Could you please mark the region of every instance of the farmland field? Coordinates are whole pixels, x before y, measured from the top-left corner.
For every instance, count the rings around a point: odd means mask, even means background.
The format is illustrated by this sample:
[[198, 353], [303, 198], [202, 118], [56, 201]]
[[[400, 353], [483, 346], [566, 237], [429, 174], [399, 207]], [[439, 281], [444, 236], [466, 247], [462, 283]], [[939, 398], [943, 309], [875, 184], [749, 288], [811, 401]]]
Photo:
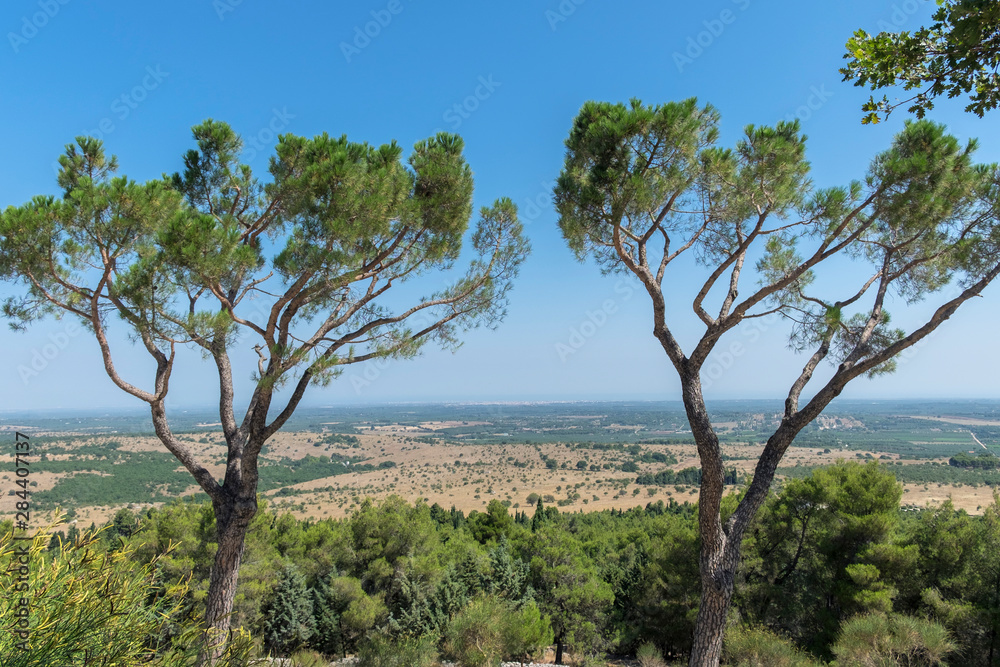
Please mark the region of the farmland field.
[[[537, 496], [567, 512], [643, 506], [660, 501], [695, 502], [697, 495], [697, 456], [679, 403], [597, 403], [405, 405], [364, 408], [306, 409], [265, 447], [259, 490], [273, 508], [303, 517], [338, 517], [348, 515], [366, 497], [381, 498], [393, 494], [468, 511], [484, 509], [489, 501], [497, 498], [512, 510], [527, 510]], [[950, 497], [957, 506], [975, 514], [991, 502], [1000, 473], [948, 467], [948, 459], [958, 453], [1000, 449], [1000, 404], [993, 402], [886, 402], [840, 403], [803, 432], [782, 462], [781, 476], [797, 477], [838, 460], [876, 459], [890, 467], [904, 485], [903, 504], [914, 506], [939, 503]], [[3, 433], [19, 430], [32, 436], [32, 487], [34, 509], [49, 518], [57, 507], [79, 521], [101, 523], [121, 507], [155, 505], [198, 490], [189, 476], [150, 433], [142, 413], [65, 415], [5, 415], [0, 424]], [[752, 470], [765, 438], [778, 423], [778, 402], [734, 401], [711, 405], [734, 483], [728, 488], [734, 493]], [[215, 476], [224, 471], [224, 442], [209, 412], [188, 411], [173, 415], [175, 429]], [[10, 456], [0, 470], [1, 488], [14, 489]], [[0, 505], [2, 515], [12, 514], [13, 496], [6, 496]]]

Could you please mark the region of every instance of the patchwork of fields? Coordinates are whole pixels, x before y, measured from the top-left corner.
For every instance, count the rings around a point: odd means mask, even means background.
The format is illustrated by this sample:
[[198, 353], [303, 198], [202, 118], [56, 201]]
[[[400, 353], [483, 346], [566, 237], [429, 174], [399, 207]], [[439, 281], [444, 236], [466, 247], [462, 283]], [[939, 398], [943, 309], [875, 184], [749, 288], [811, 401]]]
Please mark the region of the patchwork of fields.
[[[366, 497], [380, 498], [394, 494], [465, 511], [480, 510], [496, 498], [513, 510], [529, 510], [538, 497], [566, 512], [642, 506], [658, 502], [695, 502], [697, 493], [697, 454], [677, 404], [632, 403], [562, 404], [415, 406], [307, 411], [290, 429], [275, 436], [264, 451], [260, 491], [273, 508], [312, 518], [346, 516]], [[949, 467], [948, 459], [958, 453], [1000, 449], [999, 406], [979, 403], [914, 404], [891, 403], [848, 405], [823, 417], [803, 433], [783, 461], [781, 477], [800, 477], [840, 459], [876, 459], [889, 466], [903, 484], [905, 505], [937, 504], [950, 497], [957, 507], [976, 514], [992, 501], [1000, 472]], [[31, 484], [34, 509], [48, 519], [57, 507], [81, 523], [102, 522], [122, 506], [161, 504], [177, 496], [199, 492], [188, 475], [151, 434], [143, 433], [142, 415], [101, 428], [99, 416], [73, 424], [18, 418], [16, 428], [32, 436]], [[778, 413], [767, 403], [733, 402], [715, 410], [735, 493], [752, 470], [764, 440], [777, 423]], [[207, 414], [184, 415], [177, 421], [188, 427], [181, 436], [216, 477], [224, 472], [225, 442]], [[14, 489], [13, 463], [0, 466], [0, 488]], [[14, 496], [2, 496], [0, 514], [12, 515]], [[0, 428], [13, 431], [14, 422], [8, 419]]]

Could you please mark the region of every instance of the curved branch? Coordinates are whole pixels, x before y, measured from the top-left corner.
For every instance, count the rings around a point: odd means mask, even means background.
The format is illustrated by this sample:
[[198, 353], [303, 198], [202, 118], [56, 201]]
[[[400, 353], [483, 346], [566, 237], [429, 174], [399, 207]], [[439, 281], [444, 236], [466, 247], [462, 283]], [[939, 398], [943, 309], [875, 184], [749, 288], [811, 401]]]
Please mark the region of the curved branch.
[[159, 398], [151, 402], [151, 410], [154, 429], [159, 439], [166, 447], [194, 478], [201, 488], [215, 501], [221, 497], [222, 488], [209, 471], [196, 460], [188, 448], [172, 434], [168, 424], [162, 398]]

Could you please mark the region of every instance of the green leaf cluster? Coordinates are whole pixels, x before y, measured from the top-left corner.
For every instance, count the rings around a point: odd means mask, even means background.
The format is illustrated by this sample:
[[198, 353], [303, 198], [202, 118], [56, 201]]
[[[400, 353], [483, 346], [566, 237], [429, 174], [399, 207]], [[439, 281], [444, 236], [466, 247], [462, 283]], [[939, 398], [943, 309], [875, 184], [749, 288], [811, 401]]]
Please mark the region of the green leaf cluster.
[[939, 0], [932, 24], [914, 31], [884, 32], [873, 35], [858, 29], [847, 43], [844, 58], [850, 62], [840, 70], [846, 81], [855, 80], [855, 86], [868, 87], [873, 91], [901, 85], [904, 91], [920, 90], [904, 101], [891, 102], [887, 96], [878, 101], [872, 96], [863, 106], [863, 123], [878, 123], [899, 106], [912, 103], [907, 110], [920, 118], [933, 108], [935, 98], [945, 95], [950, 98], [966, 95], [969, 101], [965, 109], [981, 118], [1000, 102], [1000, 78], [996, 72], [1000, 62], [1000, 8], [989, 0]]

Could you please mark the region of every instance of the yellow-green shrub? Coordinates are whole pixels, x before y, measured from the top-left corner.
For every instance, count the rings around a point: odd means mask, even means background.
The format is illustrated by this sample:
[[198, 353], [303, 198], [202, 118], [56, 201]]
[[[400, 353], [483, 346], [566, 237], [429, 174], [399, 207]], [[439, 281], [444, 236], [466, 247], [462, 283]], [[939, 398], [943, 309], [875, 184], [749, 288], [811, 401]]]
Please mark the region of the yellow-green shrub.
[[[185, 667], [194, 663], [202, 633], [198, 619], [191, 621], [174, 642], [179, 648], [157, 658], [150, 641], [181, 607], [187, 586], [185, 582], [161, 588], [154, 575], [159, 557], [137, 567], [131, 545], [106, 551], [97, 534], [86, 534], [52, 552], [46, 552], [51, 526], [30, 540], [15, 540], [12, 532], [0, 537], [0, 571], [8, 574], [0, 578], [0, 661], [5, 667], [132, 667], [141, 663], [164, 667]], [[250, 639], [246, 632], [236, 631], [226, 652], [226, 665], [249, 665]], [[27, 638], [14, 633], [23, 629], [19, 611], [28, 608]]]
[[725, 663], [742, 667], [816, 667], [820, 664], [795, 646], [791, 641], [763, 628], [742, 625], [732, 627], [727, 630], [724, 641], [724, 653]]

